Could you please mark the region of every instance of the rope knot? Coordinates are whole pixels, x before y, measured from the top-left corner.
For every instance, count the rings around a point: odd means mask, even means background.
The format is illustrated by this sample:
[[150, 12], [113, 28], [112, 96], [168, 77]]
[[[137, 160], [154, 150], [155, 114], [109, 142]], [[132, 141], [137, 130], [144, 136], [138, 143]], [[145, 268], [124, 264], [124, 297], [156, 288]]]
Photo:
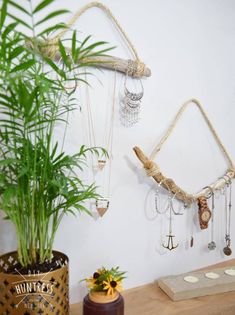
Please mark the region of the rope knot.
[[129, 59], [128, 62], [126, 73], [130, 76], [135, 78], [139, 78], [143, 76], [144, 76], [145, 71], [146, 67], [144, 63], [138, 59], [134, 60]]
[[160, 169], [158, 165], [154, 162], [150, 160], [147, 160], [144, 164], [144, 168], [146, 172], [147, 176], [152, 177], [160, 173]]

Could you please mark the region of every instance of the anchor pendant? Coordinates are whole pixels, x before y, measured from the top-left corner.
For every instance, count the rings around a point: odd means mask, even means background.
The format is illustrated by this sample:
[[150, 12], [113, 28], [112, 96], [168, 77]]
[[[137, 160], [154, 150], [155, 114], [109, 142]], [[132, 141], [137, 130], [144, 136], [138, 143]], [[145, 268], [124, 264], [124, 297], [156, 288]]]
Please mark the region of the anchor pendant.
[[174, 243], [173, 239], [175, 236], [171, 234], [165, 236], [168, 238], [168, 242], [167, 245], [163, 244], [162, 245], [163, 247], [171, 251], [171, 250], [176, 249], [179, 245], [180, 244], [176, 244], [174, 247]]

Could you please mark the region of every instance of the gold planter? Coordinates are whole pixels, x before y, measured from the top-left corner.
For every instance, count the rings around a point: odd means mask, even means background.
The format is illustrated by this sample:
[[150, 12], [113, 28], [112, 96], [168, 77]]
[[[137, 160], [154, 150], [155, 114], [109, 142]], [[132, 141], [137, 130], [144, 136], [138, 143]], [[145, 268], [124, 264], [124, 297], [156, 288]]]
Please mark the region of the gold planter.
[[56, 263], [60, 268], [46, 273], [37, 273], [37, 271], [30, 275], [22, 275], [16, 271], [16, 274], [7, 273], [7, 269], [18, 264], [17, 256], [17, 252], [13, 252], [0, 256], [0, 315], [7, 315], [69, 315], [69, 297], [68, 293], [69, 289], [68, 284], [68, 257], [60, 252], [54, 251], [53, 252], [54, 257], [56, 257]]

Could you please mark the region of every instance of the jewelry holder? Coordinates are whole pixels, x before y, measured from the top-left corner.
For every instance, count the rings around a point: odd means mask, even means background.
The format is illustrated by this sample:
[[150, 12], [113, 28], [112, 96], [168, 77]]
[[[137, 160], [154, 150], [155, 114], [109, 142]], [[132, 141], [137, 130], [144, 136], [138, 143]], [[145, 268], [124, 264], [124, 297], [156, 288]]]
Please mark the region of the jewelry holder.
[[[198, 203], [198, 211], [200, 227], [202, 229], [207, 229], [211, 218], [211, 240], [207, 247], [210, 251], [215, 249], [216, 245], [214, 239], [214, 211], [215, 207], [214, 200], [214, 193], [218, 190], [225, 189], [224, 195], [225, 197], [225, 221], [226, 225], [225, 230], [225, 246], [223, 249], [223, 253], [228, 256], [232, 254], [231, 245], [230, 227], [231, 225], [231, 211], [232, 205], [231, 200], [232, 192], [232, 180], [235, 176], [235, 169], [232, 160], [229, 155], [216, 132], [202, 106], [197, 99], [191, 99], [184, 103], [176, 115], [173, 121], [167, 131], [151, 154], [149, 159], [138, 146], [133, 148], [136, 155], [143, 165], [146, 172], [147, 176], [151, 177], [161, 186], [174, 195], [172, 199], [176, 198], [184, 203], [188, 208], [193, 203]], [[228, 168], [223, 176], [218, 178], [215, 182], [209, 185], [205, 186], [202, 190], [195, 194], [190, 194], [177, 185], [174, 180], [163, 175], [158, 164], [153, 161], [173, 131], [177, 123], [184, 112], [189, 105], [193, 105], [197, 106], [206, 122], [216, 142], [223, 153], [228, 164]], [[170, 220], [169, 235], [167, 235], [169, 241], [167, 246], [163, 245], [165, 247], [174, 249], [172, 237], [172, 226], [171, 228], [172, 210], [170, 213]], [[209, 209], [207, 202], [208, 198], [212, 198], [212, 210]], [[193, 247], [193, 237], [191, 237], [190, 247]], [[157, 197], [155, 194], [155, 203], [157, 206]], [[159, 212], [156, 205], [156, 211]]]
[[[218, 136], [209, 119], [202, 106], [197, 99], [191, 99], [184, 103], [178, 112], [169, 128], [156, 147], [153, 151], [149, 158], [147, 157], [139, 147], [134, 147], [133, 149], [137, 157], [143, 165], [146, 172], [147, 176], [152, 177], [158, 183], [162, 182], [162, 186], [170, 191], [173, 195], [177, 193], [177, 199], [182, 200], [185, 204], [189, 205], [198, 200], [199, 197], [206, 197], [211, 191], [211, 190], [215, 191], [223, 188], [226, 184], [224, 177], [225, 177], [231, 180], [235, 177], [235, 168], [233, 164], [232, 160]], [[163, 145], [167, 140], [171, 134], [177, 123], [184, 112], [189, 105], [196, 105], [200, 111], [207, 124], [213, 135], [218, 145], [222, 151], [228, 163], [228, 168], [224, 175], [218, 178], [215, 182], [211, 184], [206, 186], [202, 190], [195, 194], [189, 194], [176, 184], [174, 180], [170, 178], [168, 178], [160, 171], [160, 167], [153, 161], [161, 149]]]
[[[91, 2], [84, 6], [75, 14], [67, 24], [66, 28], [53, 38], [49, 38], [44, 42], [38, 42], [38, 47], [50, 58], [57, 60], [61, 60], [61, 55], [59, 51], [58, 43], [68, 30], [74, 25], [78, 18], [91, 8], [97, 8], [102, 10], [112, 20], [119, 31], [122, 35], [129, 47], [133, 55], [134, 60], [127, 60], [120, 58], [112, 56], [91, 56], [79, 59], [77, 63], [88, 63], [92, 64], [96, 67], [99, 67], [124, 73], [134, 78], [148, 77], [151, 76], [151, 72], [140, 59], [136, 50], [134, 46], [124, 30], [121, 26], [119, 22], [114, 16], [109, 8], [103, 4], [99, 2]], [[29, 47], [33, 44], [29, 41], [26, 43]], [[66, 50], [67, 54], [71, 53], [68, 48]], [[131, 64], [131, 70], [130, 72], [130, 62]]]

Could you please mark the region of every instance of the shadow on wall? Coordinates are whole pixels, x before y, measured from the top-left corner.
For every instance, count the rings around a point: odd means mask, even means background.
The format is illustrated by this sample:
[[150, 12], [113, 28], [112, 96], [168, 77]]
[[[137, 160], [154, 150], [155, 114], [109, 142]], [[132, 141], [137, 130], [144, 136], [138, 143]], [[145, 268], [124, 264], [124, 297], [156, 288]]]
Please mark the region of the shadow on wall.
[[5, 215], [1, 210], [0, 212], [0, 255], [14, 250], [17, 248], [17, 244], [15, 231], [14, 226], [10, 221], [6, 220], [4, 220]]

